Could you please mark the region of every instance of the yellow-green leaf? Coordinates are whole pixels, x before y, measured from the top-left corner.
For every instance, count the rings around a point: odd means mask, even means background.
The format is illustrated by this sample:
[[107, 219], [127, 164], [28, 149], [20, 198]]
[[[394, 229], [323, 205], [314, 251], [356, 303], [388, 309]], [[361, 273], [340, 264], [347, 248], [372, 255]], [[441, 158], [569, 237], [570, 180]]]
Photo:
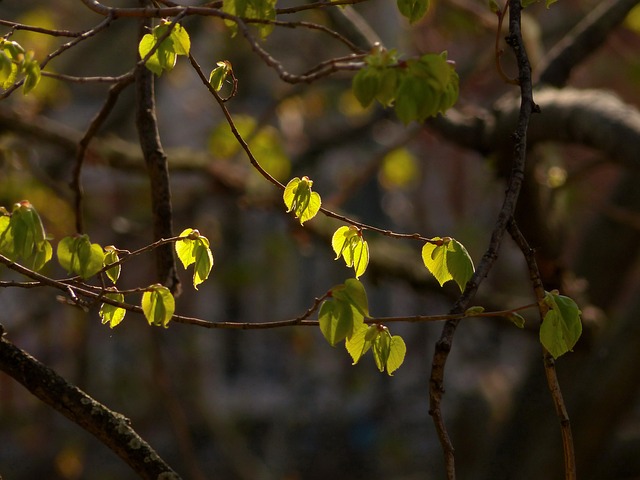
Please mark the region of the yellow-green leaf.
[[[99, 315], [103, 324], [109, 323], [110, 328], [113, 328], [122, 322], [126, 314], [126, 309], [106, 303], [103, 303], [100, 308]], [[106, 294], [105, 297], [111, 300], [122, 303], [124, 302], [124, 295], [120, 293], [112, 292]]]
[[195, 254], [194, 250], [195, 246], [195, 242], [191, 238], [187, 238], [194, 232], [194, 229], [188, 228], [181, 232], [179, 237], [185, 237], [175, 242], [175, 247], [176, 255], [183, 265], [185, 269], [190, 265], [195, 262]]
[[555, 359], [572, 350], [580, 337], [582, 332], [581, 313], [577, 305], [571, 298], [553, 293], [547, 292], [543, 302], [547, 305], [549, 309], [544, 318], [540, 330], [540, 340], [542, 344]]
[[149, 287], [147, 291], [143, 294], [141, 305], [145, 317], [150, 325], [155, 326], [162, 326], [167, 328], [175, 310], [175, 300], [168, 288], [158, 284], [156, 284]]
[[297, 177], [293, 178], [287, 185], [283, 194], [283, 199], [288, 212], [293, 211], [295, 215], [299, 220], [301, 225], [305, 222], [313, 218], [319, 211], [321, 204], [321, 199], [319, 194], [311, 190], [313, 182], [306, 176], [301, 179]]
[[226, 60], [217, 62], [216, 67], [211, 72], [209, 78], [209, 82], [212, 87], [215, 91], [219, 91], [222, 87], [227, 76], [231, 73], [232, 69], [231, 63]]
[[378, 329], [377, 325], [367, 325], [363, 323], [357, 327], [357, 328], [350, 338], [346, 338], [345, 346], [353, 361], [353, 365], [357, 364], [363, 355], [371, 348], [372, 342], [377, 335]]
[[351, 226], [344, 226], [337, 229], [332, 238], [332, 247], [336, 255], [336, 260], [342, 256], [347, 266], [354, 268], [356, 278], [359, 278], [366, 270], [369, 260], [369, 252], [368, 243], [363, 239], [361, 231], [355, 227]]
[[198, 230], [187, 228], [180, 235], [182, 238], [175, 243], [175, 250], [177, 255], [185, 269], [192, 264], [194, 264], [193, 284], [195, 288], [207, 279], [214, 263], [213, 255], [210, 249], [210, 245], [208, 239], [200, 234]]
[[386, 364], [386, 368], [388, 375], [392, 375], [394, 371], [398, 369], [402, 364], [404, 360], [406, 353], [406, 346], [404, 340], [399, 335], [394, 335], [391, 339], [389, 353]]
[[[116, 263], [120, 260], [116, 248], [113, 246], [108, 246], [103, 249], [105, 254], [103, 267], [107, 266], [111, 264]], [[120, 275], [121, 269], [121, 265], [117, 265], [106, 270], [106, 274], [113, 284], [116, 283]]]
[[423, 246], [422, 253], [423, 263], [436, 279], [442, 287], [448, 280], [454, 280], [462, 292], [474, 272], [474, 268], [473, 263], [468, 253], [463, 245], [456, 240], [448, 237], [442, 238], [436, 237], [430, 240], [438, 243], [427, 243]]
[[88, 235], [78, 235], [63, 238], [58, 244], [57, 253], [59, 264], [70, 273], [74, 273], [86, 279], [94, 275], [103, 268], [105, 255], [103, 248], [97, 243], [91, 244]]
[[38, 271], [52, 258], [52, 247], [46, 238], [42, 222], [35, 208], [27, 200], [15, 204], [10, 216], [4, 209], [0, 218], [0, 253], [15, 261], [20, 261], [25, 267]]

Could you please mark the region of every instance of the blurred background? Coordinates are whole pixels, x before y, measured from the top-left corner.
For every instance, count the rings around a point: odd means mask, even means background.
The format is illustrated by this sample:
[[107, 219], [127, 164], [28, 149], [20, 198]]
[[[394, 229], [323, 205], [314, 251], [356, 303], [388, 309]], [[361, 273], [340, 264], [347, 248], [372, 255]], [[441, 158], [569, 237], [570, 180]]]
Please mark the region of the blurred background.
[[[101, 324], [95, 304], [86, 312], [57, 300], [58, 292], [46, 289], [1, 288], [0, 319], [9, 339], [113, 410], [130, 418], [135, 429], [183, 478], [244, 480], [443, 479], [442, 452], [428, 412], [428, 382], [434, 345], [443, 325], [436, 323], [388, 325], [407, 342], [407, 359], [392, 378], [378, 372], [369, 355], [354, 367], [342, 345], [330, 348], [317, 328], [303, 327], [253, 331], [210, 330], [174, 323], [167, 330], [149, 328], [143, 317], [129, 314], [115, 330]], [[349, 91], [352, 73], [340, 73], [308, 85], [289, 85], [257, 58], [241, 35], [233, 38], [220, 20], [190, 16], [182, 22], [192, 38], [192, 52], [207, 73], [223, 58], [232, 62], [239, 93], [227, 105], [259, 162], [280, 181], [307, 174], [327, 206], [362, 222], [399, 232], [456, 237], [478, 263], [487, 245], [502, 199], [509, 138], [498, 138], [486, 148], [468, 149], [471, 139], [445, 140], [437, 122], [405, 126], [381, 108], [362, 109]], [[538, 253], [547, 289], [557, 288], [580, 303], [585, 331], [575, 351], [557, 362], [574, 430], [580, 479], [640, 479], [639, 326], [640, 172], [615, 152], [583, 146], [568, 134], [567, 143], [539, 141], [531, 146], [529, 175], [519, 219]], [[333, 286], [354, 275], [341, 261], [334, 261], [329, 239], [340, 222], [320, 217], [302, 227], [284, 212], [280, 193], [253, 171], [232, 137], [222, 113], [183, 57], [173, 70], [156, 81], [159, 131], [170, 161], [175, 233], [192, 226], [209, 238], [216, 262], [210, 278], [194, 292], [189, 271], [180, 273], [184, 291], [177, 301], [177, 313], [215, 321], [260, 322], [298, 317]], [[460, 479], [563, 479], [559, 427], [545, 381], [535, 313], [527, 310], [524, 331], [501, 319], [467, 319], [460, 325], [447, 366], [443, 409], [455, 449]], [[68, 82], [45, 78], [29, 97], [17, 92], [0, 102], [0, 206], [28, 199], [39, 212], [53, 241], [74, 233], [71, 181], [76, 143], [105, 100], [109, 84]], [[461, 89], [457, 112], [472, 119], [490, 113], [515, 90], [500, 79], [495, 68], [496, 17], [482, 1], [460, 0], [433, 3], [426, 18], [410, 28], [393, 3], [373, 0], [340, 11], [311, 10], [282, 18], [324, 24], [362, 42], [346, 18], [362, 17], [386, 47], [411, 55], [447, 50], [459, 73]], [[0, 373], [0, 473], [6, 480], [135, 478], [127, 466], [97, 440], [44, 405], [6, 375]], [[152, 242], [149, 186], [136, 138], [133, 88], [128, 88], [98, 135], [83, 170], [86, 230], [93, 242], [133, 251]], [[453, 284], [440, 288], [420, 263], [420, 243], [365, 233], [372, 252], [371, 266], [363, 278], [373, 316], [433, 315], [447, 313], [459, 292]], [[598, 50], [572, 72], [569, 87], [615, 92], [628, 107], [621, 114], [638, 128], [625, 137], [637, 151], [640, 134], [640, 12], [637, 8]], [[137, 22], [123, 17], [102, 32], [52, 60], [46, 70], [76, 76], [115, 76], [129, 71], [135, 63]], [[592, 1], [562, 0], [548, 10], [538, 3], [526, 9], [523, 28], [534, 68], [551, 48], [598, 4]], [[326, 59], [351, 53], [340, 43], [315, 30], [278, 28], [261, 44], [291, 72], [300, 74]], [[523, 260], [510, 241], [505, 241], [496, 264], [473, 302], [488, 309], [514, 308], [534, 301]], [[77, 1], [1, 2], [0, 19], [49, 28], [82, 32], [103, 20]], [[142, 287], [155, 282], [151, 254], [126, 262], [118, 287]], [[19, 31], [11, 37], [42, 58], [69, 39]], [[43, 272], [58, 279], [66, 276], [54, 259]], [[0, 267], [0, 280], [21, 279], [16, 273]], [[503, 60], [505, 71], [517, 74], [508, 51]], [[110, 5], [136, 6], [123, 0]]]

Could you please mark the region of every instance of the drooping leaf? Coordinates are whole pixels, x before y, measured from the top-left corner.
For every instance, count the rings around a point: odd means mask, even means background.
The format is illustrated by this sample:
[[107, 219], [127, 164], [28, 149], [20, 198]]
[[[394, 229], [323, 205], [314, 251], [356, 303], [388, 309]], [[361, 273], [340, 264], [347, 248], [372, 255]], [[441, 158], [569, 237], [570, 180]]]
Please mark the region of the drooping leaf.
[[150, 325], [155, 326], [162, 326], [167, 328], [175, 310], [175, 301], [169, 289], [159, 284], [156, 284], [149, 287], [143, 295], [141, 305], [145, 317]]
[[25, 76], [23, 86], [23, 94], [27, 94], [31, 91], [37, 86], [41, 79], [41, 71], [39, 63], [33, 59], [33, 52], [29, 52], [28, 58], [24, 64], [24, 68]]
[[368, 300], [365, 288], [360, 281], [354, 278], [350, 278], [345, 281], [344, 285], [344, 289], [338, 291], [338, 296], [346, 299], [359, 313], [363, 317], [369, 316], [368, 304]]
[[208, 239], [200, 234], [198, 230], [188, 228], [182, 231], [179, 237], [183, 237], [175, 243], [175, 250], [177, 255], [185, 269], [194, 263], [193, 285], [196, 290], [198, 285], [205, 281], [209, 275], [214, 263], [213, 255], [210, 249], [210, 245]]
[[295, 215], [299, 220], [301, 225], [305, 222], [313, 218], [319, 211], [321, 204], [321, 199], [319, 194], [311, 190], [313, 182], [306, 176], [301, 179], [297, 177], [293, 178], [287, 185], [283, 194], [283, 199], [288, 212], [293, 211]]
[[429, 7], [429, 0], [397, 0], [397, 5], [400, 13], [408, 19], [410, 23], [413, 23], [420, 19], [424, 16], [427, 11]]
[[175, 65], [178, 55], [188, 55], [190, 50], [190, 41], [189, 36], [185, 29], [180, 24], [176, 24], [172, 27], [170, 22], [164, 21], [153, 29], [151, 33], [144, 35], [139, 44], [138, 49], [140, 57], [143, 60], [153, 49], [157, 45], [156, 49], [146, 61], [145, 66], [156, 75], [160, 76], [164, 70], [170, 71]]
[[363, 239], [361, 231], [355, 227], [351, 226], [344, 226], [337, 229], [332, 238], [332, 247], [336, 255], [336, 260], [342, 256], [347, 267], [353, 267], [354, 269], [356, 278], [359, 278], [366, 270], [369, 260], [369, 252], [368, 243]]
[[466, 284], [473, 274], [474, 270], [473, 263], [468, 253], [462, 244], [456, 240], [448, 237], [442, 238], [436, 237], [431, 240], [442, 244], [432, 243], [427, 243], [423, 246], [422, 253], [423, 262], [426, 267], [434, 276], [441, 286], [449, 280], [454, 280], [458, 285], [462, 292]]
[[383, 327], [383, 331], [376, 336], [372, 343], [372, 350], [375, 363], [380, 372], [384, 372], [391, 350], [391, 336], [386, 327]]
[[582, 332], [581, 313], [577, 305], [571, 298], [554, 293], [547, 292], [544, 299], [544, 303], [548, 306], [549, 310], [545, 315], [540, 330], [540, 340], [542, 344], [555, 359], [566, 353], [572, 350], [580, 337]]
[[386, 364], [386, 368], [388, 375], [392, 376], [393, 372], [397, 370], [402, 364], [404, 360], [406, 353], [406, 345], [403, 339], [397, 335], [391, 336], [390, 349]]
[[[126, 314], [126, 309], [106, 303], [104, 303], [100, 306], [99, 315], [103, 324], [109, 323], [110, 328], [113, 328], [122, 322]], [[110, 292], [105, 295], [105, 297], [111, 300], [122, 303], [124, 302], [124, 295], [116, 292]]]
[[105, 252], [99, 244], [90, 242], [88, 235], [76, 235], [63, 238], [58, 244], [57, 251], [58, 260], [61, 266], [70, 273], [74, 273], [86, 279], [94, 275], [102, 269], [104, 265]]
[[[103, 267], [117, 262], [120, 260], [119, 256], [115, 247], [113, 246], [108, 246], [104, 248], [105, 257], [104, 255], [104, 263]], [[111, 281], [114, 285], [116, 283], [120, 275], [121, 269], [121, 265], [117, 265], [110, 268], [105, 272], [107, 276]]]
[[217, 66], [211, 72], [209, 78], [209, 82], [212, 87], [215, 91], [219, 91], [222, 87], [227, 76], [231, 73], [232, 69], [231, 63], [227, 60], [223, 61], [220, 61], [216, 63]]
[[515, 312], [510, 312], [506, 317], [506, 318], [519, 328], [523, 329], [525, 325], [525, 319], [519, 314]]
[[193, 284], [195, 289], [197, 290], [197, 286], [202, 283], [208, 278], [214, 263], [213, 256], [209, 246], [209, 242], [207, 238], [201, 236], [196, 240], [194, 273], [193, 278]]
[[27, 201], [16, 203], [10, 215], [3, 209], [0, 218], [0, 253], [14, 261], [19, 261], [25, 266], [36, 271], [40, 270], [52, 257], [52, 248], [46, 237], [42, 222], [35, 208]]
[[[276, 0], [223, 0], [223, 12], [239, 17], [249, 19], [255, 19], [272, 21], [276, 20], [276, 9], [275, 11]], [[273, 29], [273, 24], [267, 23], [258, 23], [256, 25], [262, 39], [266, 38]], [[225, 23], [231, 30], [234, 36], [237, 32], [237, 26], [236, 21], [225, 19]]]
[[353, 365], [357, 364], [362, 357], [371, 347], [373, 341], [377, 335], [378, 331], [378, 325], [368, 325], [364, 324], [359, 325], [357, 329], [350, 338], [347, 338], [345, 342], [345, 346], [353, 361]]
[[376, 97], [380, 89], [380, 85], [383, 71], [379, 69], [369, 68], [365, 67], [359, 71], [354, 77], [352, 84], [352, 89], [355, 96], [362, 106], [365, 107], [369, 106]]

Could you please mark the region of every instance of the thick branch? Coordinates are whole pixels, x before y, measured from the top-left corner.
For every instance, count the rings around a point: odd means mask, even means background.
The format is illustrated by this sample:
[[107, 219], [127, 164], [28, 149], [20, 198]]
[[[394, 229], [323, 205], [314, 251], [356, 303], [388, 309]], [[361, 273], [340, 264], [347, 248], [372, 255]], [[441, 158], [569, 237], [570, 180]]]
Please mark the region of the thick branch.
[[555, 45], [543, 60], [542, 64], [538, 66], [539, 73], [536, 83], [546, 84], [558, 87], [565, 85], [573, 68], [581, 63], [603, 44], [613, 30], [619, 26], [633, 7], [638, 4], [638, 0], [610, 0], [599, 4], [573, 29], [559, 42]]
[[39, 399], [96, 437], [123, 460], [143, 479], [156, 480], [161, 478], [167, 480], [180, 478], [132, 428], [129, 419], [120, 414], [110, 410], [78, 388], [70, 384], [54, 371], [6, 339], [0, 325], [0, 369], [20, 383]]
[[[154, 240], [159, 240], [163, 238], [173, 237], [171, 193], [167, 160], [160, 141], [155, 110], [154, 74], [143, 66], [138, 66], [135, 76], [136, 86], [136, 125], [143, 154], [148, 171], [151, 189], [153, 220]], [[159, 282], [168, 286], [174, 295], [179, 293], [180, 283], [176, 270], [176, 263], [172, 245], [163, 245], [156, 250], [156, 261], [157, 277]], [[142, 38], [150, 24], [149, 19], [141, 19], [139, 37]], [[148, 3], [144, 0], [140, 0], [144, 4]]]

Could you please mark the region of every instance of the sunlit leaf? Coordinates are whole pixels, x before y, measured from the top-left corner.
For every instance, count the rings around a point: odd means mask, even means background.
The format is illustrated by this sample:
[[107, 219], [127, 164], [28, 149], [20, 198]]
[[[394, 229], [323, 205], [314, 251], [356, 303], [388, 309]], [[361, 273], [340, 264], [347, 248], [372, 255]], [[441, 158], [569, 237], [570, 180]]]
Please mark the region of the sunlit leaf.
[[222, 87], [227, 76], [231, 73], [232, 69], [231, 64], [228, 60], [217, 62], [216, 67], [211, 72], [209, 78], [209, 82], [212, 87], [215, 91], [219, 91]]
[[4, 208], [0, 217], [0, 253], [14, 261], [19, 261], [25, 266], [36, 271], [40, 270], [52, 257], [52, 248], [46, 237], [42, 222], [35, 208], [27, 201], [16, 203], [10, 215]]
[[375, 337], [372, 343], [372, 350], [375, 363], [380, 372], [384, 372], [391, 350], [391, 336], [386, 327], [383, 327], [383, 331]]
[[92, 244], [87, 235], [77, 235], [63, 238], [58, 244], [57, 251], [58, 260], [61, 266], [67, 270], [67, 272], [77, 274], [86, 279], [94, 275], [103, 268], [105, 255], [103, 248], [97, 243]]
[[318, 317], [319, 321], [320, 329], [326, 339], [330, 345], [334, 346], [341, 341], [353, 334], [354, 322], [353, 310], [347, 302], [331, 298], [324, 301], [320, 309]]
[[[38, 62], [31, 58], [25, 62], [24, 69], [25, 73], [25, 77], [23, 85], [23, 94], [27, 94], [31, 91], [37, 86], [41, 79], [41, 71]], [[30, 51], [31, 57], [34, 54]]]
[[555, 359], [572, 350], [580, 337], [582, 332], [581, 313], [577, 305], [571, 298], [553, 293], [547, 292], [543, 301], [549, 309], [544, 318], [540, 330], [540, 340], [542, 344]]
[[368, 243], [363, 239], [361, 231], [355, 227], [351, 226], [344, 226], [337, 229], [332, 238], [332, 247], [337, 256], [336, 260], [342, 256], [347, 266], [354, 268], [356, 278], [359, 278], [366, 270], [369, 260], [369, 252]]
[[144, 59], [153, 49], [158, 44], [157, 48], [147, 60], [145, 64], [148, 69], [158, 76], [160, 76], [164, 70], [171, 70], [175, 65], [178, 55], [188, 55], [190, 50], [190, 41], [189, 36], [185, 29], [180, 24], [176, 24], [172, 27], [170, 22], [165, 21], [153, 28], [152, 33], [144, 35], [139, 44], [138, 49], [141, 59]]
[[[120, 260], [119, 256], [115, 247], [113, 246], [108, 246], [104, 248], [105, 257], [104, 255], [104, 263], [103, 267], [117, 262]], [[121, 265], [116, 265], [116, 266], [109, 268], [105, 273], [112, 283], [116, 283], [120, 275], [121, 269]]]
[[311, 190], [313, 183], [307, 176], [301, 179], [295, 176], [287, 185], [283, 194], [283, 199], [288, 212], [293, 211], [295, 215], [299, 220], [301, 224], [313, 218], [319, 211], [321, 204], [321, 199], [319, 194]]
[[[106, 303], [104, 303], [100, 306], [99, 315], [103, 324], [109, 323], [110, 328], [113, 328], [122, 322], [126, 314], [126, 309]], [[120, 303], [124, 303], [124, 295], [120, 293], [110, 292], [105, 295], [106, 298]]]
[[371, 347], [373, 341], [377, 335], [378, 329], [377, 325], [368, 325], [364, 324], [359, 325], [351, 337], [346, 339], [345, 346], [353, 361], [353, 365], [357, 364], [362, 357]]
[[[183, 238], [175, 242], [175, 248], [176, 254], [185, 269], [195, 262], [195, 243], [193, 239], [189, 238]], [[187, 228], [180, 233], [179, 237], [187, 237], [193, 233], [195, 229]]]
[[[276, 20], [276, 9], [275, 11], [276, 0], [223, 0], [223, 12], [242, 18], [266, 20], [272, 21]], [[273, 29], [273, 24], [267, 23], [258, 23], [256, 26], [262, 38], [266, 38]], [[225, 19], [225, 23], [231, 30], [234, 36], [237, 32], [237, 26], [235, 21]]]
[[158, 284], [156, 284], [149, 287], [147, 291], [143, 294], [141, 305], [145, 317], [150, 325], [155, 326], [163, 326], [167, 328], [175, 310], [175, 300], [168, 288]]
[[214, 262], [213, 256], [208, 239], [200, 234], [198, 230], [187, 228], [181, 232], [180, 237], [185, 237], [178, 240], [175, 244], [175, 250], [177, 255], [185, 269], [194, 263], [193, 284], [195, 288], [207, 279], [213, 266]]
[[448, 237], [442, 238], [436, 237], [431, 240], [442, 244], [432, 243], [426, 243], [422, 250], [422, 255], [423, 263], [436, 279], [442, 287], [448, 280], [454, 280], [458, 285], [461, 291], [465, 289], [466, 284], [473, 274], [474, 270], [473, 263], [468, 253], [462, 244], [456, 240]]
[[387, 359], [386, 366], [387, 373], [391, 376], [395, 370], [396, 370], [403, 364], [406, 353], [406, 345], [403, 339], [399, 335], [395, 335], [391, 337], [389, 354]]

